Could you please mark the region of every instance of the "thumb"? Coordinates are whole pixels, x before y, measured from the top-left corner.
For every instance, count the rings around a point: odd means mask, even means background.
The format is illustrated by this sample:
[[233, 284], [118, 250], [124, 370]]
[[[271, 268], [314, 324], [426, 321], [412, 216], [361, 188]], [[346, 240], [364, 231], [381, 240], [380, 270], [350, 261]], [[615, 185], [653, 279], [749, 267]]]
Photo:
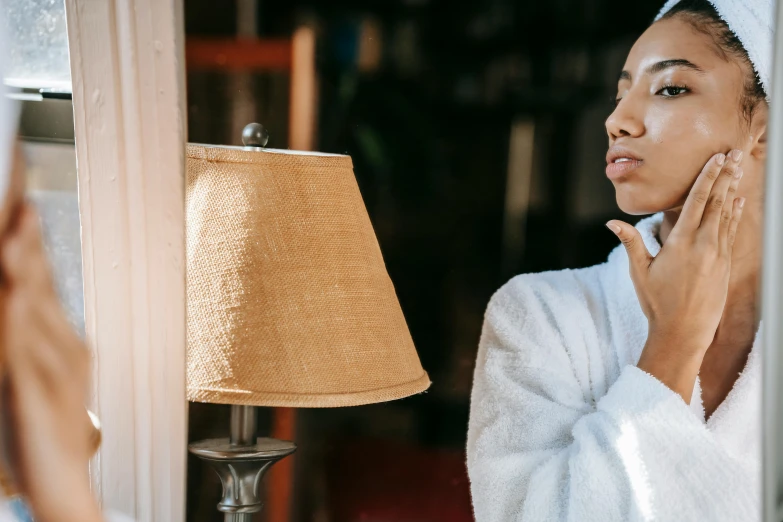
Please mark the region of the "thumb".
[[653, 258], [649, 253], [638, 230], [630, 224], [616, 220], [611, 220], [605, 224], [620, 240], [626, 249], [631, 267], [635, 270], [644, 267], [648, 267]]

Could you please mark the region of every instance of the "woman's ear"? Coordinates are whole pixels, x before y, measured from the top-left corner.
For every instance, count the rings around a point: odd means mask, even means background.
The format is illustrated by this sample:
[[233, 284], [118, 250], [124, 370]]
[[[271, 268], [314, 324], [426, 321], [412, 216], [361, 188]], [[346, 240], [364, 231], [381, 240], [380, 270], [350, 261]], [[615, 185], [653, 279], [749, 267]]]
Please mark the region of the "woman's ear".
[[750, 154], [755, 158], [762, 161], [766, 160], [768, 123], [769, 111], [768, 106], [766, 102], [761, 102], [752, 118], [751, 127], [752, 142], [750, 146]]

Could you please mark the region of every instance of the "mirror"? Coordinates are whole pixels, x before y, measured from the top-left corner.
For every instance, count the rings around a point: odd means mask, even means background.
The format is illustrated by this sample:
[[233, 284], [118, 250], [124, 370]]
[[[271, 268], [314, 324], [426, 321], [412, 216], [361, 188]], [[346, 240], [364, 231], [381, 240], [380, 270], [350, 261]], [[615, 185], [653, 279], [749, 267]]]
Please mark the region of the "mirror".
[[[761, 352], [776, 342], [760, 336], [763, 242], [768, 130], [770, 118], [772, 3], [728, 1], [684, 0], [678, 3], [647, 0], [619, 6], [604, 0], [532, 3], [504, 0], [477, 3], [416, 0], [366, 5], [340, 0], [322, 3], [237, 0], [217, 10], [206, 0], [185, 1], [189, 142], [240, 147], [243, 127], [261, 121], [269, 133], [269, 147], [350, 155], [361, 194], [422, 364], [434, 383], [428, 392], [398, 401], [348, 408], [305, 409], [259, 408], [258, 433], [296, 442], [298, 451], [272, 468], [264, 485], [267, 502], [257, 518], [272, 522], [577, 520], [760, 520], [762, 513]], [[193, 456], [188, 463], [188, 521], [219, 520], [220, 480]], [[227, 436], [230, 406], [191, 403], [189, 441]]]

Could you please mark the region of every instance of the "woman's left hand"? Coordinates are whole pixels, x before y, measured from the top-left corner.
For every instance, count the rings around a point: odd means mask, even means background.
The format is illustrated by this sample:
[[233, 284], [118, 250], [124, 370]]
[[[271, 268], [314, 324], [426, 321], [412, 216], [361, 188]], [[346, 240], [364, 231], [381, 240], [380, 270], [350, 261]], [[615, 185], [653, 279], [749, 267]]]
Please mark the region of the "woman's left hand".
[[90, 492], [88, 462], [93, 450], [91, 444], [93, 428], [84, 406], [88, 390], [90, 357], [87, 348], [69, 323], [56, 293], [42, 242], [37, 215], [29, 205], [23, 203], [3, 243], [0, 258], [6, 293], [0, 326], [7, 373], [6, 402], [11, 418], [13, 468], [18, 485], [39, 522], [83, 521], [90, 522], [101, 520], [100, 511]]

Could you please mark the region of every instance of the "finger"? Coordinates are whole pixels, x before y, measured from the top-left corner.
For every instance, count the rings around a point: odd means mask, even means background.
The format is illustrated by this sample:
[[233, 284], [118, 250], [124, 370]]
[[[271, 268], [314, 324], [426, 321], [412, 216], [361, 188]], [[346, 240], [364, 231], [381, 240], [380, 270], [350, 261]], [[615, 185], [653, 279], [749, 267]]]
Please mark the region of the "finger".
[[738, 225], [742, 217], [742, 214], [745, 203], [745, 197], [741, 198], [737, 198], [734, 203], [734, 207], [731, 222], [728, 229], [727, 236], [727, 242], [728, 254], [730, 255], [735, 242]]
[[735, 210], [735, 204], [737, 191], [743, 174], [743, 169], [739, 168], [738, 172], [739, 176], [735, 176], [731, 182], [727, 192], [726, 199], [722, 210], [718, 234], [718, 239], [720, 251], [724, 253], [728, 252], [728, 232], [732, 222], [733, 214]]
[[10, 285], [25, 285], [45, 295], [55, 293], [50, 267], [44, 250], [37, 215], [28, 206], [20, 215], [18, 224], [4, 242], [2, 252], [3, 269]]
[[29, 386], [40, 386], [55, 394], [61, 389], [66, 388], [72, 376], [73, 365], [69, 364], [69, 358], [66, 352], [58, 348], [59, 344], [57, 339], [53, 339], [46, 334], [34, 312], [35, 305], [20, 292], [10, 292], [6, 306], [6, 348], [9, 374], [13, 374], [27, 382]]
[[25, 176], [25, 164], [23, 151], [18, 140], [15, 145], [12, 161], [11, 170], [4, 196], [0, 205], [0, 236], [5, 236], [14, 225], [18, 213], [24, 202]]
[[6, 328], [7, 351], [33, 364], [34, 369], [46, 373], [51, 381], [70, 380], [83, 386], [86, 394], [89, 375], [90, 357], [89, 352], [69, 321], [59, 300], [54, 294], [42, 295], [23, 286], [16, 285], [6, 293]]
[[55, 340], [57, 345], [80, 354], [85, 351], [82, 343], [74, 331], [67, 317], [54, 287], [54, 283], [48, 259], [44, 250], [37, 215], [29, 205], [24, 205], [21, 210], [17, 225], [3, 247], [3, 258], [10, 274], [9, 282], [13, 285], [6, 291], [26, 300], [30, 304], [27, 319], [36, 322], [46, 335]]
[[[80, 382], [86, 381], [89, 370], [89, 354], [68, 320], [54, 289], [50, 268], [43, 248], [37, 216], [28, 205], [22, 209], [17, 225], [4, 245], [4, 258], [11, 284], [6, 291], [16, 304], [10, 315], [12, 329], [23, 336], [28, 331], [36, 334], [35, 347], [20, 346], [21, 350], [33, 350], [28, 358], [37, 361], [36, 368], [44, 372], [63, 371], [67, 372], [66, 378], [78, 378]], [[33, 342], [30, 337], [19, 341], [16, 345]], [[20, 328], [20, 323], [25, 323], [28, 327]]]
[[82, 358], [88, 352], [82, 340], [76, 332], [65, 311], [58, 297], [53, 294], [42, 296], [34, 292], [27, 292], [20, 288], [14, 288], [11, 293], [24, 293], [33, 304], [30, 308], [31, 319], [34, 320], [44, 335], [58, 343], [63, 351], [72, 357]]
[[729, 155], [718, 177], [713, 186], [705, 208], [699, 229], [701, 236], [717, 243], [721, 216], [725, 205], [729, 187], [734, 179], [741, 174], [739, 163], [742, 157], [742, 151], [738, 149], [733, 149]]
[[24, 493], [33, 498], [40, 498], [41, 494], [51, 493], [46, 486], [46, 481], [40, 480], [40, 469], [46, 469], [47, 464], [56, 465], [60, 459], [73, 462], [78, 467], [89, 457], [89, 433], [85, 422], [79, 422], [84, 408], [72, 395], [68, 394], [53, 397], [44, 389], [29, 384], [15, 375], [10, 375], [9, 380], [9, 413], [12, 418], [9, 424], [13, 440], [12, 467], [18, 479], [18, 485]]
[[726, 161], [726, 155], [722, 153], [714, 155], [708, 160], [691, 189], [672, 233], [692, 232], [697, 229], [700, 225], [705, 206], [708, 200], [714, 183], [718, 178], [723, 167]]
[[645, 270], [650, 264], [653, 258], [649, 253], [638, 230], [631, 225], [621, 221], [615, 220], [611, 220], [605, 224], [620, 240], [624, 246], [627, 252], [633, 277], [642, 276]]

